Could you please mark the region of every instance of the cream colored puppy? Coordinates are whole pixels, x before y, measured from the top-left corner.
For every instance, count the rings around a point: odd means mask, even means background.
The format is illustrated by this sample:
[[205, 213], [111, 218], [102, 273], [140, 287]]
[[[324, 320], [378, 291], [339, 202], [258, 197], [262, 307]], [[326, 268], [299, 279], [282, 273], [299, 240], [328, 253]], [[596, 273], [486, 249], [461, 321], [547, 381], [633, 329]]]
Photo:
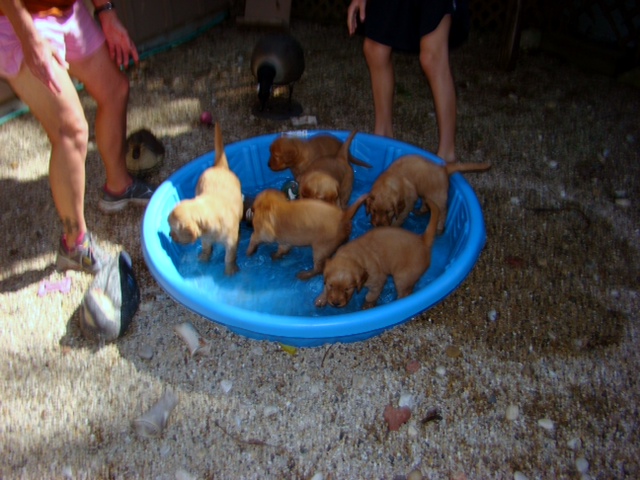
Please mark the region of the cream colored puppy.
[[290, 201], [283, 192], [275, 189], [266, 189], [258, 194], [253, 204], [253, 231], [247, 251], [247, 256], [253, 255], [261, 243], [278, 242], [278, 249], [271, 257], [275, 260], [285, 255], [295, 246], [311, 246], [313, 251], [313, 269], [298, 272], [297, 277], [302, 280], [306, 280], [322, 272], [326, 259], [333, 254], [340, 245], [347, 241], [351, 233], [352, 219], [360, 205], [364, 202], [366, 195], [361, 196], [345, 211], [334, 205], [315, 199], [301, 199]]
[[198, 180], [195, 198], [182, 200], [169, 215], [170, 236], [176, 243], [189, 244], [200, 238], [202, 245], [201, 261], [209, 261], [215, 243], [221, 243], [225, 248], [225, 274], [232, 275], [238, 271], [237, 260], [237, 248], [239, 237], [239, 227], [243, 212], [243, 204], [240, 180], [229, 168], [219, 125], [215, 124], [215, 161], [213, 166], [206, 169]]
[[446, 219], [450, 175], [456, 172], [475, 172], [487, 170], [491, 167], [491, 163], [458, 163], [439, 165], [419, 155], [405, 155], [395, 160], [376, 180], [373, 184], [366, 202], [366, 211], [371, 217], [372, 226], [401, 226], [413, 208], [418, 198], [422, 199], [422, 212], [426, 212], [426, 200], [430, 198], [440, 211], [438, 233], [443, 232]]
[[428, 204], [431, 211], [431, 219], [423, 234], [419, 235], [399, 227], [380, 227], [371, 229], [361, 236], [340, 247], [332, 257], [326, 261], [323, 272], [324, 278], [324, 290], [316, 299], [315, 304], [318, 308], [328, 305], [341, 308], [347, 305], [355, 292], [368, 288], [363, 309], [371, 308], [375, 306], [389, 275], [393, 278], [398, 300], [411, 294], [415, 285], [431, 264], [431, 257], [439, 216], [439, 210], [435, 203], [428, 199]]

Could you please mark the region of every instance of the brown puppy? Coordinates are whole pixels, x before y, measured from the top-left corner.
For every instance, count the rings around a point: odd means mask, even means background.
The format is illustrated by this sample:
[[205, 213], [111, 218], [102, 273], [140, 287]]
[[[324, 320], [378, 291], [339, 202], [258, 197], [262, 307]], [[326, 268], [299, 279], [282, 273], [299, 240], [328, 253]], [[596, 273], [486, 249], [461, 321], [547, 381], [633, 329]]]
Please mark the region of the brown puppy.
[[225, 274], [231, 275], [239, 271], [236, 260], [239, 235], [239, 227], [243, 212], [243, 204], [240, 181], [236, 175], [229, 169], [228, 162], [224, 149], [220, 127], [216, 122], [215, 129], [215, 159], [214, 166], [207, 168], [200, 177], [197, 184], [195, 198], [181, 201], [171, 212], [168, 219], [170, 227], [170, 236], [176, 243], [185, 244], [193, 243], [200, 237], [202, 245], [201, 261], [209, 261], [215, 243], [222, 243], [225, 248]]
[[360, 290], [364, 287], [368, 288], [363, 309], [374, 307], [389, 275], [393, 278], [398, 300], [411, 294], [415, 285], [431, 264], [431, 254], [438, 222], [439, 210], [435, 203], [427, 199], [431, 213], [431, 218], [425, 232], [420, 235], [398, 227], [381, 227], [372, 229], [361, 236], [340, 247], [332, 257], [326, 261], [324, 269], [324, 289], [315, 302], [316, 307], [323, 307], [328, 304], [335, 307], [343, 307], [347, 305], [355, 292]]
[[282, 257], [294, 246], [311, 246], [313, 251], [313, 269], [298, 272], [297, 277], [302, 280], [306, 280], [322, 272], [326, 259], [334, 253], [339, 246], [348, 240], [352, 226], [351, 221], [360, 205], [364, 202], [366, 195], [360, 197], [345, 211], [336, 206], [316, 199], [302, 199], [290, 201], [283, 192], [275, 189], [266, 189], [258, 194], [253, 204], [253, 231], [247, 251], [248, 256], [253, 255], [261, 243], [270, 242], [278, 242], [278, 250], [271, 256], [274, 260]]
[[354, 172], [349, 160], [350, 156], [349, 148], [357, 131], [353, 131], [335, 154], [318, 156], [296, 179], [299, 185], [299, 194], [301, 198], [314, 198], [335, 204], [341, 208], [345, 208], [348, 204], [352, 191], [354, 179]]
[[485, 171], [491, 167], [491, 163], [458, 163], [442, 165], [438, 165], [419, 155], [405, 155], [395, 160], [375, 181], [366, 202], [366, 211], [371, 217], [372, 226], [401, 226], [413, 208], [418, 198], [422, 199], [421, 213], [426, 212], [426, 199], [430, 198], [440, 211], [438, 227], [438, 233], [443, 232], [447, 214], [447, 206], [450, 175], [456, 172], [472, 172]]

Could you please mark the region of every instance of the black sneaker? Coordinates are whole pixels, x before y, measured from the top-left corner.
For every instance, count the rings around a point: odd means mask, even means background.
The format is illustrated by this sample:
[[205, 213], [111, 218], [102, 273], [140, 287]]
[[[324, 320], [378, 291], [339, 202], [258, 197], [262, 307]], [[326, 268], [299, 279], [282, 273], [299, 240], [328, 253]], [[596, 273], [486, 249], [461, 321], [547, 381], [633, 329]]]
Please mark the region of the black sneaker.
[[133, 182], [122, 195], [115, 195], [108, 193], [104, 188], [98, 205], [101, 211], [105, 213], [112, 213], [117, 212], [123, 209], [130, 204], [143, 205], [147, 205], [153, 193], [153, 188], [135, 177]]
[[101, 249], [96, 246], [92, 234], [86, 231], [82, 244], [70, 249], [67, 248], [63, 238], [61, 238], [57, 255], [56, 264], [57, 271], [63, 271], [71, 269], [95, 274], [100, 271], [105, 262], [108, 260], [108, 256]]

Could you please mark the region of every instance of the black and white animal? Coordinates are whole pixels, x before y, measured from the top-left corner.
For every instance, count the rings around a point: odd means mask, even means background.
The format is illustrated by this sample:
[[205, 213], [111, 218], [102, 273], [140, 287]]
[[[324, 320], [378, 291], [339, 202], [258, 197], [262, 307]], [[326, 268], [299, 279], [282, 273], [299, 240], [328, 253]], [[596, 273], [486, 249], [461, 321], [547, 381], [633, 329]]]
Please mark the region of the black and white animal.
[[294, 37], [288, 34], [273, 34], [261, 38], [254, 47], [251, 60], [251, 71], [258, 81], [258, 95], [261, 110], [264, 110], [272, 91], [272, 86], [289, 86], [289, 102], [290, 103], [295, 82], [299, 80], [303, 73], [305, 68], [304, 53], [301, 45]]

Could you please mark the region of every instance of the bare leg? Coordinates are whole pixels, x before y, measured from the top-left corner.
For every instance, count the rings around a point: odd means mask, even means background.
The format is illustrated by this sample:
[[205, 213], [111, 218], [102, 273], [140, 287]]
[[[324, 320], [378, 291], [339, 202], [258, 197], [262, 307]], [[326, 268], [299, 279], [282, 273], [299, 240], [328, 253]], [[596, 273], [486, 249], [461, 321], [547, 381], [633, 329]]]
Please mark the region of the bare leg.
[[374, 134], [393, 137], [393, 126], [392, 121], [395, 80], [392, 58], [392, 51], [391, 47], [381, 44], [366, 37], [363, 46], [364, 55], [369, 69], [374, 102], [375, 116], [375, 125]]
[[456, 115], [456, 95], [449, 60], [448, 40], [451, 23], [451, 15], [446, 15], [435, 30], [421, 38], [420, 47], [420, 63], [429, 83], [434, 101], [438, 131], [438, 146], [437, 155], [448, 162], [456, 162], [455, 147]]
[[63, 230], [68, 245], [73, 246], [79, 235], [87, 231], [84, 214], [85, 170], [88, 136], [88, 128], [83, 109], [76, 90], [66, 70], [55, 62], [52, 62], [54, 73], [62, 89], [61, 93], [55, 95], [39, 81], [24, 64], [17, 76], [9, 81], [16, 94], [30, 107], [32, 113], [41, 123], [52, 145], [49, 169], [49, 181], [55, 206], [63, 225]]
[[70, 72], [83, 83], [88, 93], [95, 99], [97, 106], [95, 129], [97, 146], [102, 158], [105, 168], [107, 189], [113, 193], [122, 193], [131, 184], [133, 180], [126, 169], [126, 150], [125, 146], [126, 138], [126, 119], [129, 90], [129, 82], [127, 77], [116, 65], [111, 59], [104, 44], [97, 52], [90, 57], [81, 61], [70, 62]]

